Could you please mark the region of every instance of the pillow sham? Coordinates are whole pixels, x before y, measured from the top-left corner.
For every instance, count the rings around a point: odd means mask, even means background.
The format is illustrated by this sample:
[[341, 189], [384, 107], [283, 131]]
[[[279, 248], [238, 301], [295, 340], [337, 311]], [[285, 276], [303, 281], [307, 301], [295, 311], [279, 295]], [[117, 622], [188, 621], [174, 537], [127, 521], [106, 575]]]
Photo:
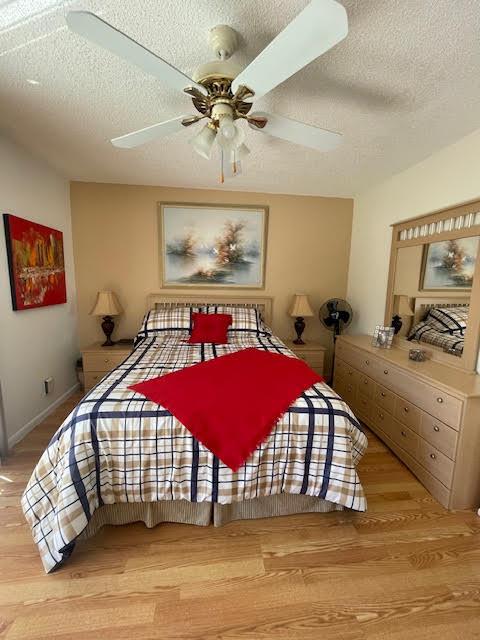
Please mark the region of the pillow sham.
[[271, 330], [263, 323], [259, 309], [247, 307], [231, 307], [227, 305], [208, 305], [204, 307], [204, 313], [209, 314], [217, 313], [232, 315], [232, 323], [228, 330], [229, 334], [242, 333], [253, 333], [258, 336], [272, 336]]
[[145, 315], [134, 342], [135, 347], [142, 339], [149, 337], [155, 337], [157, 334], [165, 336], [170, 334], [177, 335], [184, 332], [187, 337], [191, 330], [192, 326], [192, 314], [199, 311], [201, 307], [193, 307], [179, 306], [166, 309], [156, 309], [148, 311]]
[[189, 344], [207, 343], [218, 344], [228, 344], [227, 328], [232, 324], [232, 315], [221, 313], [217, 314], [193, 313], [193, 326], [191, 335], [188, 341]]

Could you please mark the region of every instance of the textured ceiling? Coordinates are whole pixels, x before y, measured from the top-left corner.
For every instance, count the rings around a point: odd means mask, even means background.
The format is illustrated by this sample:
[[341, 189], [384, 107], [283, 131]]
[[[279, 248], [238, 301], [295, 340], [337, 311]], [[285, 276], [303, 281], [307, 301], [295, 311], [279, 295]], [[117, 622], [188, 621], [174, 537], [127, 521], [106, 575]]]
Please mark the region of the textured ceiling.
[[[242, 37], [235, 59], [245, 66], [308, 2], [304, 0], [91, 0], [57, 3], [53, 0], [0, 0], [0, 128], [73, 180], [218, 188], [218, 159], [205, 160], [195, 154], [188, 143], [194, 128], [130, 151], [113, 148], [108, 139], [175, 116], [194, 112], [189, 99], [66, 30], [63, 6], [92, 10], [190, 75], [196, 66], [213, 58], [207, 43], [208, 29], [217, 24], [230, 24]], [[420, 160], [480, 126], [480, 0], [342, 0], [350, 18], [348, 38], [255, 104], [255, 110], [271, 111], [345, 134], [343, 146], [333, 152], [322, 154], [262, 135], [247, 128], [247, 143], [252, 152], [244, 163], [244, 175], [225, 182], [224, 189], [349, 196]], [[26, 79], [38, 80], [41, 84], [33, 87]]]

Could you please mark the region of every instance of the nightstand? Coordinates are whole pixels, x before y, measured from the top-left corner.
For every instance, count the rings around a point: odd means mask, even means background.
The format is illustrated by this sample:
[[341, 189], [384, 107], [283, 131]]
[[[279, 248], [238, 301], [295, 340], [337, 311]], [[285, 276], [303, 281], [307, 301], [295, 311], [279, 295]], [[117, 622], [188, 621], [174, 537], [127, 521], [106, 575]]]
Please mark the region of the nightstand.
[[311, 340], [304, 345], [296, 345], [289, 339], [286, 343], [287, 347], [303, 360], [315, 371], [320, 375], [324, 375], [324, 363], [326, 348], [318, 342]]
[[83, 363], [84, 379], [84, 387], [86, 392], [94, 386], [109, 372], [125, 360], [130, 354], [133, 348], [133, 342], [129, 343], [117, 343], [112, 346], [103, 347], [100, 342], [92, 345], [81, 350]]

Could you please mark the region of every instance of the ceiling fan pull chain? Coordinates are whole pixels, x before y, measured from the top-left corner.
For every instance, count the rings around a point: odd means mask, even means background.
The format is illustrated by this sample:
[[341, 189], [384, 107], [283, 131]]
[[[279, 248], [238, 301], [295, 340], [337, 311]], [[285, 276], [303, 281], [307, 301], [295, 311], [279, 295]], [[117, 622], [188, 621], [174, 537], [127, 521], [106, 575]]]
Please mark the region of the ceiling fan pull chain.
[[224, 182], [224, 158], [223, 153], [224, 155], [223, 148], [220, 148], [221, 152], [221, 164], [220, 183], [223, 184]]

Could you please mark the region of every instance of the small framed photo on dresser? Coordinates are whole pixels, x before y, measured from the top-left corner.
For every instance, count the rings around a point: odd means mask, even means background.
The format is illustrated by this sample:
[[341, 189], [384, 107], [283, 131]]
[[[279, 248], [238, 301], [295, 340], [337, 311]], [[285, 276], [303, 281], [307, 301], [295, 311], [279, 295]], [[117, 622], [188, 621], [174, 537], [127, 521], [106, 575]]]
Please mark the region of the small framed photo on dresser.
[[374, 332], [372, 340], [372, 346], [379, 348], [390, 349], [392, 345], [394, 334], [394, 327], [377, 325]]

